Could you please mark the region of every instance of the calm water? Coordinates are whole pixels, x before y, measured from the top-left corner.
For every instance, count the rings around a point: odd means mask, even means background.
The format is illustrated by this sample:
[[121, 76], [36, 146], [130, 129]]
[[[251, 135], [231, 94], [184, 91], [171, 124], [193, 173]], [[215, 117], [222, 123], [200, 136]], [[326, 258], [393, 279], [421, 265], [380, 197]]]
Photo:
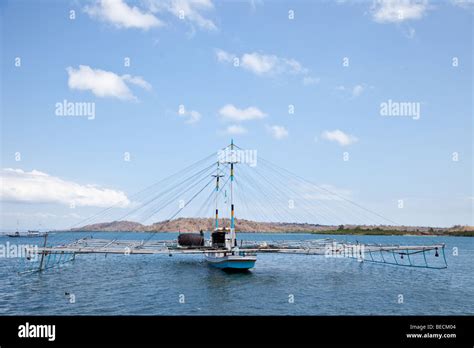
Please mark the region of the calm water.
[[[433, 237], [334, 236], [334, 238], [379, 243], [412, 244], [446, 243], [447, 270], [415, 269], [358, 262], [353, 260], [297, 255], [259, 255], [256, 268], [246, 274], [231, 274], [209, 267], [200, 256], [124, 255], [79, 255], [75, 261], [45, 272], [18, 276], [19, 259], [0, 258], [0, 314], [7, 315], [188, 315], [390, 315], [424, 314], [429, 315], [474, 314], [474, 238], [454, 237]], [[300, 234], [238, 234], [245, 240], [311, 239], [323, 238], [328, 236]], [[143, 239], [148, 236], [144, 233], [113, 234], [109, 233], [96, 233], [94, 238], [106, 238]], [[42, 239], [17, 239], [0, 237], [0, 243], [41, 243]], [[52, 235], [48, 239], [59, 241], [88, 234], [74, 233], [67, 236], [63, 234]], [[156, 239], [174, 239], [176, 234], [157, 234]], [[76, 303], [70, 303], [70, 297], [64, 293], [74, 294]], [[458, 247], [459, 256], [454, 256], [452, 249]], [[398, 304], [399, 294], [403, 295], [404, 303]], [[289, 303], [289, 295], [294, 295], [294, 303]], [[180, 295], [184, 295], [184, 303], [179, 303]]]

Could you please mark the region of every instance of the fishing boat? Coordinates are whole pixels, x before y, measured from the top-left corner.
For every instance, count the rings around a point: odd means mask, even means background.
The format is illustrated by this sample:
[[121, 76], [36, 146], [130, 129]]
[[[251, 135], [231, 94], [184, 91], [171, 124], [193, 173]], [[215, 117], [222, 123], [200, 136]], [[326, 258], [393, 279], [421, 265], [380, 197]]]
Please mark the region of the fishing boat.
[[18, 219], [16, 224], [17, 224], [16, 232], [14, 233], [7, 234], [8, 237], [17, 238], [21, 236], [19, 231], [18, 230], [19, 221]]
[[[443, 269], [447, 267], [444, 243], [409, 245], [381, 244], [340, 241], [331, 238], [300, 240], [255, 240], [245, 241], [241, 239], [237, 242], [236, 231], [243, 227], [243, 220], [235, 217], [235, 203], [249, 210], [249, 196], [242, 195], [245, 188], [249, 188], [256, 183], [239, 165], [239, 180], [235, 180], [235, 165], [240, 162], [233, 156], [234, 148], [243, 151], [232, 142], [223, 149], [231, 151], [231, 156], [215, 161], [214, 153], [161, 181], [161, 183], [182, 173], [185, 178], [172, 181], [165, 185], [158, 185], [160, 192], [146, 197], [143, 202], [114, 221], [125, 221], [126, 217], [135, 214], [142, 214], [145, 220], [167, 207], [171, 209], [169, 218], [161, 221], [161, 227], [149, 233], [145, 240], [106, 239], [90, 236], [59, 244], [48, 245], [47, 240], [48, 235], [35, 231], [29, 231], [30, 236], [44, 236], [43, 246], [27, 247], [27, 252], [39, 254], [38, 265], [28, 262], [26, 272], [36, 272], [67, 262], [75, 260], [76, 255], [89, 254], [144, 255], [162, 254], [171, 256], [176, 255], [202, 255], [209, 266], [228, 271], [247, 271], [255, 267], [258, 254], [278, 253], [290, 256], [291, 254], [310, 255], [332, 258], [348, 258], [363, 262], [409, 267]], [[181, 232], [175, 240], [151, 240], [158, 232], [162, 232], [168, 222], [172, 221], [197, 197], [205, 191], [209, 191], [201, 206], [209, 209], [209, 216], [214, 215], [211, 220], [212, 228], [206, 224], [199, 232]], [[382, 218], [384, 217], [347, 199], [340, 197], [326, 189], [314, 185], [267, 161], [266, 169], [277, 171], [278, 178], [284, 178], [283, 185], [275, 185], [269, 181], [271, 174], [260, 176], [266, 179], [261, 183], [269, 186], [252, 188], [252, 195], [260, 193], [264, 194], [263, 205], [272, 199], [270, 188], [277, 190], [276, 194], [281, 196], [281, 190], [292, 187], [288, 184], [294, 182], [306, 192], [314, 187], [325, 194], [334, 194], [339, 198], [338, 203], [357, 209], [361, 209], [367, 214]], [[188, 198], [181, 203], [177, 211], [170, 206], [177, 196], [189, 192]], [[110, 208], [105, 208], [103, 212], [92, 216], [84, 221], [103, 219], [102, 215], [108, 216]], [[228, 214], [228, 218], [219, 218], [219, 207], [224, 207], [224, 215]], [[306, 208], [310, 214], [317, 214], [319, 210]], [[206, 241], [205, 232], [209, 232], [210, 236]], [[251, 207], [261, 210], [261, 205]], [[273, 206], [273, 210], [277, 215], [278, 209]], [[14, 237], [22, 236], [15, 232]], [[257, 169], [249, 167], [249, 171]], [[226, 198], [219, 201], [221, 196]], [[214, 197], [214, 206], [211, 202]]]
[[36, 230], [28, 230], [26, 234], [26, 237], [31, 237], [33, 238], [38, 237], [42, 237], [46, 234]]
[[14, 232], [16, 233], [7, 234], [8, 237], [16, 238], [21, 237], [20, 232], [18, 231]]
[[[219, 184], [219, 179], [224, 176], [220, 172], [219, 162], [217, 165], [217, 170], [214, 176], [216, 178], [215, 199], [215, 227], [214, 231], [211, 235], [210, 246], [218, 250], [222, 249], [222, 252], [206, 253], [204, 258], [211, 266], [225, 270], [241, 270], [245, 271], [254, 267], [256, 260], [256, 254], [247, 252], [238, 248], [237, 244], [235, 228], [235, 217], [233, 197], [234, 165], [237, 163], [236, 158], [231, 158], [224, 162], [230, 165], [230, 203], [231, 209], [230, 228], [219, 228], [219, 214], [218, 210]], [[234, 150], [233, 139], [230, 145], [230, 151]]]
[[[222, 250], [221, 252], [205, 253], [205, 259], [211, 266], [225, 270], [241, 270], [245, 271], [254, 267], [257, 259], [256, 253], [254, 253], [239, 249], [236, 245], [235, 236], [235, 231], [233, 234], [231, 229], [216, 227], [211, 236], [210, 246], [216, 250]], [[216, 225], [217, 223], [217, 216], [216, 218]]]
[[29, 230], [25, 233], [20, 233], [19, 231], [15, 231], [17, 232], [11, 234], [7, 234], [8, 237], [17, 238], [21, 237], [34, 238], [43, 237], [47, 234], [46, 233], [34, 230]]

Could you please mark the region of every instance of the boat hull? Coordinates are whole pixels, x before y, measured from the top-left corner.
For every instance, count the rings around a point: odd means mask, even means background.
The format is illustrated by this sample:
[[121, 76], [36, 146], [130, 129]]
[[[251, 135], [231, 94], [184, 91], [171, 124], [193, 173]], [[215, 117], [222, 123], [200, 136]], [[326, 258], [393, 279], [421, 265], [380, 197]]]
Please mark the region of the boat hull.
[[210, 266], [221, 269], [226, 270], [240, 270], [244, 271], [255, 267], [256, 259], [256, 255], [229, 255], [222, 253], [216, 254], [206, 254], [206, 260]]
[[15, 238], [38, 238], [43, 237], [46, 235], [44, 234], [7, 234], [8, 237]]

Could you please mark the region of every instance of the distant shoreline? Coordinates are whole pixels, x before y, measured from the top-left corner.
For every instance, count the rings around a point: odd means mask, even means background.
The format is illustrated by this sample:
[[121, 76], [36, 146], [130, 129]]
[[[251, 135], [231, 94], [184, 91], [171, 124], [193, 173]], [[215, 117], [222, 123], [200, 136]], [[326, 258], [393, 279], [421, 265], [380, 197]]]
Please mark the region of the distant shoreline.
[[442, 236], [455, 236], [470, 237], [474, 237], [474, 231], [453, 231], [441, 233], [431, 233], [411, 231], [399, 230], [364, 230], [334, 230], [324, 231], [310, 232], [313, 234], [321, 234], [344, 235], [366, 235], [389, 236], [429, 236], [433, 237]]
[[[235, 232], [240, 233], [280, 234], [308, 234], [331, 235], [361, 235], [384, 236], [417, 236], [436, 237], [440, 236], [449, 237], [474, 237], [474, 231], [453, 231], [442, 233], [431, 233], [411, 231], [401, 230], [389, 230], [367, 229], [349, 229], [339, 230], [335, 229], [333, 230], [321, 230], [309, 231], [305, 230], [297, 231], [238, 231]], [[79, 229], [75, 230], [63, 230], [49, 231], [52, 233], [68, 233], [72, 232], [95, 233], [99, 232], [110, 233], [186, 233], [193, 233], [188, 231], [155, 231], [151, 230], [145, 231], [137, 231], [129, 230], [131, 231], [95, 230], [86, 230]]]
[[[253, 233], [297, 233], [343, 235], [394, 235], [405, 236], [409, 235], [430, 236], [474, 236], [474, 227], [458, 225], [447, 227], [410, 226], [396, 225], [326, 225], [310, 223], [288, 222], [264, 222], [241, 219], [237, 219], [236, 232]], [[115, 221], [91, 224], [76, 228], [71, 229], [71, 231], [106, 232], [147, 232], [174, 231], [184, 233], [203, 231], [213, 231], [215, 227], [215, 221], [211, 218], [201, 218], [184, 217], [176, 219], [156, 222], [150, 225], [146, 225], [133, 221]], [[219, 220], [219, 226], [229, 226], [230, 222], [227, 218]]]

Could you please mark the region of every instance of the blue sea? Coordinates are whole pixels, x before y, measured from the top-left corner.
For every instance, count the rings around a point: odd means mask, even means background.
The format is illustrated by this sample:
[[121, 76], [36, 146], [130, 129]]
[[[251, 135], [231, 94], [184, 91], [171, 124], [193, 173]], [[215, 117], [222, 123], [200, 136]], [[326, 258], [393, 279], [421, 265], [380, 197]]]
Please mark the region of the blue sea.
[[[198, 255], [116, 255], [78, 255], [74, 261], [40, 273], [18, 274], [23, 262], [16, 258], [0, 258], [0, 315], [7, 315], [474, 315], [474, 238], [464, 237], [378, 236], [335, 236], [307, 234], [241, 234], [237, 236], [244, 240], [301, 240], [325, 238], [373, 243], [411, 245], [446, 243], [445, 251], [448, 268], [440, 270], [383, 265], [349, 259], [329, 258], [322, 256], [267, 254], [259, 254], [254, 270], [241, 274], [229, 274], [211, 267]], [[147, 239], [148, 233], [105, 233], [94, 233], [94, 238]], [[48, 236], [48, 245], [84, 237], [89, 233], [59, 233]], [[0, 244], [42, 244], [43, 238], [10, 238], [1, 235]], [[152, 238], [164, 240], [175, 239], [177, 234], [160, 232]]]

